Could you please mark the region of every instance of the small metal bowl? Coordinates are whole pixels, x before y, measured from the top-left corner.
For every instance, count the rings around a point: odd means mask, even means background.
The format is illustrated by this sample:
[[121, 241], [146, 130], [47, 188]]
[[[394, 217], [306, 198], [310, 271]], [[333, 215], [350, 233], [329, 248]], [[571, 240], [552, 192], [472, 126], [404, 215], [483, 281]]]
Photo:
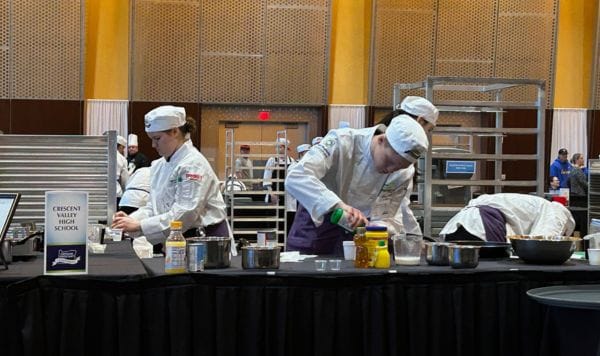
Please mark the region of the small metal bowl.
[[280, 246], [245, 246], [241, 248], [242, 258], [242, 265], [243, 269], [278, 269], [280, 262]]
[[425, 242], [426, 250], [426, 260], [429, 265], [442, 266], [449, 266], [449, 247], [454, 245], [450, 243], [440, 242]]
[[474, 268], [478, 266], [479, 254], [480, 246], [462, 245], [454, 245], [449, 247], [449, 263], [451, 267], [456, 269], [469, 268]]

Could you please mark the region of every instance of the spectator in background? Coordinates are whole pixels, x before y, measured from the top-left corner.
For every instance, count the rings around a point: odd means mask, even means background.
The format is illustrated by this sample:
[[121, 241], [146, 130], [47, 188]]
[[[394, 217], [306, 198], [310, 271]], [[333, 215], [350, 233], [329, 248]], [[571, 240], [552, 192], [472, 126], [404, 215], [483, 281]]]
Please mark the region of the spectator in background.
[[583, 171], [584, 165], [584, 159], [582, 153], [576, 153], [572, 156], [571, 163], [572, 167], [569, 175], [570, 189], [571, 200], [576, 199], [581, 199], [581, 197], [587, 197], [588, 191], [588, 184], [586, 175]]
[[253, 161], [249, 158], [250, 150], [250, 145], [240, 145], [240, 157], [237, 158], [235, 162], [235, 177], [242, 180], [247, 180], [253, 178]]
[[569, 188], [569, 177], [572, 165], [568, 161], [568, 152], [566, 148], [561, 148], [558, 153], [558, 156], [555, 160], [550, 167], [550, 176], [555, 176], [559, 178], [560, 182], [560, 188]]
[[552, 176], [550, 177], [549, 186], [549, 193], [558, 194], [560, 191], [560, 181], [557, 176]]

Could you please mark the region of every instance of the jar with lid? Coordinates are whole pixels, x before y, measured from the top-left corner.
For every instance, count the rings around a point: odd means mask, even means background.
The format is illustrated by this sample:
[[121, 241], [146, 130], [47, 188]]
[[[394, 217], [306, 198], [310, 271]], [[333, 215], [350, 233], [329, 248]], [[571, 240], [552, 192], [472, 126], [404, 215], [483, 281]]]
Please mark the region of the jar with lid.
[[370, 261], [370, 257], [366, 243], [366, 235], [365, 237], [366, 227], [358, 227], [354, 236], [354, 240], [356, 248], [355, 255], [354, 266], [357, 268], [368, 268]]
[[354, 232], [354, 228], [351, 225], [347, 217], [347, 213], [341, 208], [336, 208], [331, 215], [330, 220], [331, 223], [337, 225], [341, 227], [345, 230], [349, 232]]

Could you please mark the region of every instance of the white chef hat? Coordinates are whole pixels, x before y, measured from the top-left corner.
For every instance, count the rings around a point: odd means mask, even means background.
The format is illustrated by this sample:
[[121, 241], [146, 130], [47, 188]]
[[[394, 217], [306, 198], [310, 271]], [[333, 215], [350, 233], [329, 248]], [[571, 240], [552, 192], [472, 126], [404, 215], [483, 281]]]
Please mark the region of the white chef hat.
[[311, 146], [310, 144], [302, 144], [298, 146], [297, 145], [296, 151], [297, 149], [297, 153], [301, 153], [309, 150]]
[[422, 117], [431, 124], [436, 125], [437, 120], [439, 115], [439, 111], [431, 102], [424, 98], [416, 96], [408, 96], [401, 102], [400, 108], [406, 112], [419, 117]]
[[144, 118], [145, 124], [145, 132], [158, 132], [180, 127], [186, 123], [186, 113], [184, 107], [166, 106], [161, 106], [154, 109], [147, 113]]
[[282, 137], [281, 137], [277, 139], [277, 143], [283, 145], [288, 145], [288, 146], [290, 145], [290, 141]]
[[128, 146], [138, 146], [138, 136], [135, 134], [129, 134], [128, 137]]
[[350, 123], [347, 121], [339, 121], [338, 126], [338, 128], [348, 128], [350, 127]]
[[123, 137], [119, 135], [117, 135], [117, 144], [120, 145], [125, 146], [126, 148], [127, 144], [127, 140]]
[[385, 132], [387, 140], [395, 151], [410, 162], [414, 162], [428, 149], [428, 139], [421, 125], [414, 120], [408, 120], [402, 117], [398, 117], [393, 119]]
[[311, 143], [312, 145], [316, 145], [320, 143], [322, 141], [323, 137], [319, 136], [313, 138]]

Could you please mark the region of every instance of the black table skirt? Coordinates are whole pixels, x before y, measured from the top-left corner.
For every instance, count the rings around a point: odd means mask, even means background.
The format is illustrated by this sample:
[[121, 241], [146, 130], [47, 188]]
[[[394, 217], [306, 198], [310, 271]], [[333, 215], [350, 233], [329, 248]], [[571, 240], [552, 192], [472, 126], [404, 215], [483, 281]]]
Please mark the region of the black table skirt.
[[0, 354], [8, 355], [449, 355], [543, 355], [546, 308], [526, 297], [526, 290], [548, 285], [593, 283], [600, 280], [600, 268], [577, 262], [570, 262], [564, 266], [529, 266], [516, 261], [482, 261], [478, 269], [457, 271], [444, 267], [398, 267], [396, 272], [344, 268], [340, 273], [318, 273], [311, 270], [312, 261], [294, 265], [284, 264], [275, 275], [239, 270], [235, 259], [233, 268], [172, 276], [161, 275], [160, 260], [143, 261], [149, 277], [123, 274], [123, 278], [40, 276], [5, 285], [0, 294]]

